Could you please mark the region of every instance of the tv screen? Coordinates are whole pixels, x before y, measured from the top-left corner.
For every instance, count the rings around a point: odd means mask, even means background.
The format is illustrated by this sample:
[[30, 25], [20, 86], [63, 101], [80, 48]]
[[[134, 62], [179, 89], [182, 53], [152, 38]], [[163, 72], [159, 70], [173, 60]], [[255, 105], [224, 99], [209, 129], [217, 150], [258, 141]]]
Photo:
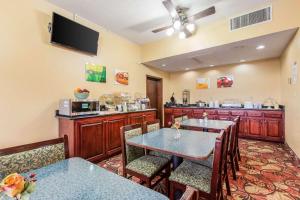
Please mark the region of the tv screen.
[[57, 44], [65, 46], [79, 50], [90, 54], [97, 55], [99, 33], [91, 29], [86, 27], [66, 18], [55, 13], [53, 13], [52, 30], [51, 39], [51, 43]]

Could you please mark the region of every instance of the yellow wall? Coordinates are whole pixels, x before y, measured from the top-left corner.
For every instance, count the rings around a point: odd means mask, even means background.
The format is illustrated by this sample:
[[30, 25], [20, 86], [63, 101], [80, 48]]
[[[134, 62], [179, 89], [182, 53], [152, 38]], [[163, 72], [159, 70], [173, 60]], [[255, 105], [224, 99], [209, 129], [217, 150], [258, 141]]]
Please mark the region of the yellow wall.
[[[300, 68], [300, 32], [299, 31], [285, 52], [281, 59], [281, 66], [282, 78], [281, 82], [282, 88], [282, 99], [283, 103], [286, 107], [286, 118], [285, 122], [286, 136], [286, 141], [291, 148], [293, 149], [296, 154], [300, 157], [300, 128], [299, 124], [300, 120], [300, 80], [294, 85], [289, 84], [288, 80], [291, 76], [291, 67], [296, 61], [298, 64], [298, 68]], [[300, 74], [300, 69], [298, 70]], [[300, 78], [298, 74], [298, 79]]]
[[[208, 48], [225, 44], [247, 39], [288, 29], [297, 27], [299, 26], [300, 12], [299, 13], [300, 4], [300, 0], [275, 0], [272, 5], [273, 13], [273, 17], [271, 22], [261, 24], [233, 31], [229, 31], [229, 18], [217, 21], [208, 25], [200, 26], [196, 34], [188, 39], [180, 40], [176, 34], [172, 37], [165, 38], [157, 41], [146, 44], [142, 46], [142, 61], [145, 62], [154, 60], [166, 57]], [[258, 7], [258, 9], [265, 7], [264, 5]], [[232, 17], [240, 14], [234, 13]]]
[[[170, 92], [175, 92], [175, 96], [178, 102], [182, 102], [182, 91], [187, 88], [191, 93], [191, 103], [194, 103], [195, 101], [202, 100], [207, 102], [211, 100], [219, 100], [220, 102], [226, 99], [236, 99], [242, 102], [245, 101], [264, 102], [264, 100], [270, 97], [274, 98], [279, 102], [281, 101], [280, 78], [280, 59], [272, 59], [268, 60], [258, 61], [255, 62], [229, 65], [211, 68], [206, 68], [195, 71], [191, 71], [172, 73], [170, 76]], [[223, 76], [226, 75], [234, 75], [234, 84], [232, 88], [224, 88], [218, 89], [216, 84], [218, 76]], [[211, 89], [201, 90], [196, 89], [196, 79], [201, 77], [210, 78]]]
[[[54, 116], [54, 112], [58, 105], [59, 98], [73, 98], [73, 88], [80, 87], [90, 89], [92, 98], [97, 98], [101, 95], [107, 93], [111, 93], [115, 91], [123, 91], [132, 93], [139, 92], [145, 94], [146, 82], [146, 74], [157, 76], [165, 78], [164, 85], [166, 90], [168, 74], [144, 67], [141, 63], [141, 51], [139, 46], [128, 41], [112, 33], [86, 21], [79, 19], [79, 22], [100, 31], [100, 48], [98, 56], [90, 56], [67, 49], [53, 46], [49, 43], [50, 35], [47, 30], [48, 24], [51, 20], [52, 11], [55, 11], [67, 17], [72, 18], [72, 14], [65, 11], [48, 3], [44, 0], [28, 0], [24, 1], [15, 0], [3, 1], [0, 8], [0, 22], [1, 26], [0, 39], [0, 76], [1, 94], [0, 103], [1, 107], [0, 124], [0, 148], [29, 143], [58, 137], [58, 125], [57, 120]], [[86, 62], [101, 64], [106, 65], [108, 76], [106, 84], [92, 83], [84, 81], [84, 74], [85, 70], [84, 66]], [[113, 84], [113, 71], [115, 68], [128, 70], [130, 75], [129, 86], [117, 86]]]

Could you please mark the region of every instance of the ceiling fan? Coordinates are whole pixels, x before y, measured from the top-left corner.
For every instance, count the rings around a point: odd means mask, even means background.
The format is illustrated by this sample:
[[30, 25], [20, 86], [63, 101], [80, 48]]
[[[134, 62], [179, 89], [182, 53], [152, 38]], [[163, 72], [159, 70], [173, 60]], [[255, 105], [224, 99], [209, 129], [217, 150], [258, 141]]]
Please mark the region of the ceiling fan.
[[174, 5], [171, 0], [163, 0], [162, 2], [165, 7], [168, 11], [169, 12], [172, 19], [172, 25], [156, 29], [151, 32], [156, 33], [166, 30], [166, 34], [169, 36], [174, 35], [175, 31], [179, 32], [179, 38], [182, 39], [189, 37], [195, 32], [196, 28], [196, 26], [195, 21], [199, 19], [203, 18], [216, 13], [215, 7], [213, 6], [205, 10], [199, 12], [191, 16], [187, 16], [186, 12], [188, 8], [177, 6]]

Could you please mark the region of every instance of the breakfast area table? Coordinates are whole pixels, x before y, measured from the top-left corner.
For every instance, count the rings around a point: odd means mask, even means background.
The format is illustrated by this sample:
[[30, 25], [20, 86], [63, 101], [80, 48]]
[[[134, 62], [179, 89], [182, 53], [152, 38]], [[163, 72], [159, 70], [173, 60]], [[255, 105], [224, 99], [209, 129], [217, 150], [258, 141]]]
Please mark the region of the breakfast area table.
[[202, 128], [204, 131], [208, 131], [209, 129], [220, 130], [225, 130], [229, 128], [233, 123], [232, 121], [220, 120], [212, 120], [206, 119], [208, 120], [200, 119], [189, 119], [182, 121], [181, 124], [180, 124], [182, 128], [187, 129], [198, 129]]
[[125, 140], [128, 145], [135, 146], [168, 154], [173, 155], [173, 168], [178, 167], [181, 162], [183, 158], [191, 160], [206, 160], [212, 153], [214, 149], [215, 145], [215, 141], [219, 134], [220, 133], [215, 133], [195, 131], [180, 129], [180, 138], [176, 138], [177, 130], [173, 128], [164, 128], [159, 130], [151, 132]]
[[[106, 170], [81, 158], [71, 158], [36, 170], [29, 173], [35, 173], [37, 181], [36, 184], [36, 190], [30, 195], [30, 200], [155, 200], [167, 200], [167, 197], [159, 193], [131, 181]], [[7, 197], [3, 197], [3, 199], [10, 199]]]

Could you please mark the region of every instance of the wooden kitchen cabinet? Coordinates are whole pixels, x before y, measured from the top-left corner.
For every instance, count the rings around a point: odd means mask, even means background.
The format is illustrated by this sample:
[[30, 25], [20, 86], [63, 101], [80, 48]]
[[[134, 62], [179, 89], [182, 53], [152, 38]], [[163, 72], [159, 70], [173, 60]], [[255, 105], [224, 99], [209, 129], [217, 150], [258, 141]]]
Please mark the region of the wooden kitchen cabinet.
[[127, 119], [126, 115], [118, 115], [110, 118], [105, 122], [106, 128], [106, 136], [107, 134], [106, 141], [106, 147], [107, 155], [110, 156], [115, 154], [121, 152], [121, 148], [120, 129], [121, 127], [127, 125]]
[[103, 120], [95, 123], [88, 123], [84, 124], [78, 123], [79, 133], [78, 131], [79, 139], [79, 156], [85, 159], [87, 159], [91, 161], [100, 160], [106, 156], [105, 147], [105, 135], [104, 124]]
[[227, 120], [234, 120], [238, 116], [240, 116], [240, 120], [239, 137], [243, 138], [256, 139], [270, 141], [284, 142], [284, 114], [285, 114], [284, 110], [278, 110], [256, 109], [244, 109], [234, 108], [230, 109], [214, 108], [165, 108], [166, 112], [165, 113], [165, 126], [171, 119], [172, 115], [176, 116], [179, 113], [183, 113], [183, 110], [192, 110], [192, 118], [200, 119], [203, 118], [203, 112], [208, 113], [208, 119]]
[[261, 136], [263, 132], [264, 128], [263, 130], [263, 122], [264, 120], [260, 118], [249, 118], [248, 120], [248, 124], [249, 130], [248, 128], [248, 133], [247, 135]]
[[73, 118], [63, 117], [58, 116], [59, 120], [59, 133], [60, 137], [67, 135], [69, 139], [69, 147], [70, 157], [81, 157], [95, 163], [99, 162], [113, 155], [121, 153], [120, 127], [130, 124], [141, 123], [148, 121], [152, 121], [156, 119], [156, 111], [154, 110], [152, 111], [143, 111], [132, 113], [126, 113], [116, 114], [104, 116], [94, 116]]
[[277, 141], [281, 139], [282, 139], [283, 135], [282, 136], [283, 130], [282, 120], [279, 119], [267, 118], [264, 121], [264, 132], [265, 136], [271, 139], [271, 140], [275, 140]]
[[129, 117], [129, 123], [132, 124], [143, 124], [144, 120], [144, 115], [141, 113], [132, 113], [134, 114], [130, 114]]

